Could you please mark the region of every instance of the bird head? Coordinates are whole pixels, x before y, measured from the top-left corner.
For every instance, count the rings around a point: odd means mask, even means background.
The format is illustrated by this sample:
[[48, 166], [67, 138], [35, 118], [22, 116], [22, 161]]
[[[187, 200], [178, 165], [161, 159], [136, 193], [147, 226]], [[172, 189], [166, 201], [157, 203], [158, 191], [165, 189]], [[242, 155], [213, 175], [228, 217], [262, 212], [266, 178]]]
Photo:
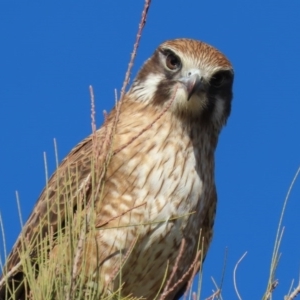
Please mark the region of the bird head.
[[136, 100], [150, 105], [163, 106], [167, 105], [168, 101], [173, 101], [172, 106], [170, 108], [174, 114], [182, 118], [196, 119], [200, 121], [223, 125], [226, 121], [230, 113], [232, 96], [233, 74], [233, 70], [230, 62], [223, 54], [213, 47], [202, 42], [190, 39], [175, 39], [163, 43], [159, 46], [151, 57], [147, 60], [135, 79], [129, 92]]

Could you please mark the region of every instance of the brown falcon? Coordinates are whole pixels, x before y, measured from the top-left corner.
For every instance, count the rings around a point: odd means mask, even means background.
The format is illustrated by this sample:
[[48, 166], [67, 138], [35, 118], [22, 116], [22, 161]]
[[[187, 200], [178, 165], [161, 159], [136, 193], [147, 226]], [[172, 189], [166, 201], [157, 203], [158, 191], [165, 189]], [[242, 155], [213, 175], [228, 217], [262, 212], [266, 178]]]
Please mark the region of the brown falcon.
[[[75, 292], [71, 298], [60, 296], [57, 286], [53, 286], [50, 294], [53, 299], [67, 298], [74, 299], [78, 277], [83, 283], [82, 290], [87, 291], [87, 286], [92, 286], [102, 293], [112, 294], [120, 288], [122, 295], [151, 300], [162, 295], [166, 299], [177, 299], [190, 277], [185, 275], [194, 261], [201, 239], [202, 257], [206, 254], [211, 239], [217, 200], [214, 176], [214, 154], [220, 132], [230, 113], [232, 96], [233, 70], [227, 58], [215, 48], [199, 41], [188, 39], [178, 39], [163, 42], [145, 63], [122, 102], [120, 109], [113, 109], [100, 129], [77, 145], [62, 162], [46, 186], [13, 249], [7, 260], [0, 288], [0, 299], [9, 299], [11, 287], [16, 288], [16, 299], [34, 299], [38, 289], [32, 285], [28, 273], [28, 261], [35, 271], [32, 276], [38, 280], [43, 268], [50, 271], [53, 266], [58, 280], [64, 281], [63, 285], [71, 287], [66, 292]], [[80, 230], [73, 234], [78, 223]]]

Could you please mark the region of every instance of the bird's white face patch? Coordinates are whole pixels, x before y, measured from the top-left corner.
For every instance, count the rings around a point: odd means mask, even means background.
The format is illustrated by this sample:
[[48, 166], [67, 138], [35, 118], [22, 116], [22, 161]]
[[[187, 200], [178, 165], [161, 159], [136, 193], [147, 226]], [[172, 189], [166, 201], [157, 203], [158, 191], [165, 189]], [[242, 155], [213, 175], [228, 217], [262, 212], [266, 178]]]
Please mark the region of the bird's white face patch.
[[147, 102], [151, 102], [153, 99], [156, 91], [159, 84], [162, 80], [163, 79], [163, 75], [150, 73], [146, 78], [144, 81], [138, 83], [137, 85], [133, 84], [133, 85], [130, 92], [135, 94], [136, 98], [145, 103]]

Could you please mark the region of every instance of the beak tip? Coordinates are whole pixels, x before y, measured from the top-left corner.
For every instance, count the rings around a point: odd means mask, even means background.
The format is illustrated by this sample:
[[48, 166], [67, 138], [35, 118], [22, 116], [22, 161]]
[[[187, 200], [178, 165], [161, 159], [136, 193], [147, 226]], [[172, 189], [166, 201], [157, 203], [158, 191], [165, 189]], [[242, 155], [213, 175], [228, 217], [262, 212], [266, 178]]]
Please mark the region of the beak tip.
[[188, 96], [187, 100], [189, 101], [193, 94], [197, 91], [198, 91], [201, 86], [202, 80], [202, 79], [198, 74], [194, 74], [187, 80], [186, 84], [187, 92], [188, 92]]
[[187, 92], [187, 101], [189, 101], [194, 93], [200, 90], [202, 83], [202, 78], [198, 72], [195, 72], [191, 74], [191, 71], [189, 75], [182, 78], [178, 81], [184, 85]]

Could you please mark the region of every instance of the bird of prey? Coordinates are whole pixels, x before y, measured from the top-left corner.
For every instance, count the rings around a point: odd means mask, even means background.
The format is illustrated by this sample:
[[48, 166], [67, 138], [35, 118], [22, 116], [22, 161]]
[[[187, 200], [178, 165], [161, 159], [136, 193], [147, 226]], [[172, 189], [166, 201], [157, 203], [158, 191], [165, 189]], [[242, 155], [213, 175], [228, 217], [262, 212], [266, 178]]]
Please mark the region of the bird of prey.
[[[55, 274], [57, 281], [61, 281], [65, 294], [73, 292], [72, 297], [62, 297], [59, 285], [48, 286], [49, 299], [99, 299], [99, 295], [112, 295], [116, 293], [138, 299], [178, 299], [200, 264], [194, 261], [203, 259], [211, 241], [217, 201], [214, 173], [214, 155], [220, 132], [230, 115], [232, 98], [233, 68], [228, 59], [215, 48], [203, 42], [190, 39], [176, 39], [163, 42], [144, 64], [121, 102], [106, 117], [103, 126], [78, 144], [62, 162], [45, 187], [6, 262], [0, 285], [0, 299], [35, 299], [38, 288], [29, 282], [44, 275], [41, 282], [47, 285], [47, 274]], [[97, 298], [89, 298], [85, 295], [92, 287], [98, 290]], [[27, 275], [30, 265], [34, 271]], [[10, 294], [13, 288], [15, 298]], [[83, 294], [78, 296], [80, 289]]]

